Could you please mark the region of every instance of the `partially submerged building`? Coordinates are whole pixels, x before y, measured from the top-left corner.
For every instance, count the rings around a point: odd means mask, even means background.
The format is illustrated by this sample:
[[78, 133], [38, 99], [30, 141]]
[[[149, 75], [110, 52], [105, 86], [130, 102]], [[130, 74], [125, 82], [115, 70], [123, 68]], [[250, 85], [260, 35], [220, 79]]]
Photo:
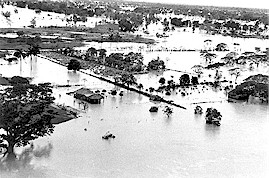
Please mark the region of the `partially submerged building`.
[[100, 104], [102, 99], [104, 99], [104, 96], [98, 93], [95, 93], [89, 89], [85, 88], [81, 88], [74, 92], [74, 98], [82, 100], [88, 102], [92, 104]]

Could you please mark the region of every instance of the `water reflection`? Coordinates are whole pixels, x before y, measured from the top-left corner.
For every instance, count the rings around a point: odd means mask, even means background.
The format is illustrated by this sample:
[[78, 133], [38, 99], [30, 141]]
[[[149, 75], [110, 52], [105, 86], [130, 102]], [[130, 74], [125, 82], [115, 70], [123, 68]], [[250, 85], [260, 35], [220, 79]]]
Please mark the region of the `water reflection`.
[[204, 129], [205, 127], [205, 132], [206, 136], [212, 138], [218, 135], [219, 135], [220, 131], [220, 127], [212, 124], [205, 124]]
[[70, 81], [70, 83], [79, 83], [80, 81], [80, 73], [78, 72], [72, 71], [68, 71], [67, 74], [68, 78]]
[[170, 125], [172, 121], [172, 116], [168, 117], [165, 118], [165, 123], [168, 125]]
[[154, 119], [157, 115], [159, 113], [155, 112], [150, 112], [150, 116]]
[[143, 97], [140, 93], [138, 96], [138, 100], [141, 101], [142, 101]]
[[0, 171], [3, 172], [8, 172], [13, 171], [11, 172], [22, 170], [28, 169], [26, 170], [33, 170], [35, 166], [30, 163], [35, 159], [47, 158], [50, 157], [53, 147], [51, 143], [46, 144], [48, 145], [42, 146], [35, 146], [32, 144], [31, 143], [30, 147], [24, 149], [21, 153], [16, 156], [13, 154], [14, 155], [9, 155], [6, 157], [0, 159]]
[[203, 119], [202, 115], [200, 114], [194, 114], [195, 121], [199, 121]]

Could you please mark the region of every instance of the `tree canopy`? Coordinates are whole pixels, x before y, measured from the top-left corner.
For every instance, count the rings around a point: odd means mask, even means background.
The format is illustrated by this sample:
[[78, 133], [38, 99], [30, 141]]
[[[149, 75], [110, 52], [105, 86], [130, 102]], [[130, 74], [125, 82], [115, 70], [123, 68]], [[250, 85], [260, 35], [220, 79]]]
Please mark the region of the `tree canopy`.
[[165, 106], [165, 108], [163, 110], [164, 114], [169, 118], [172, 114], [173, 112], [173, 108], [169, 107], [170, 106]]
[[185, 86], [190, 84], [190, 78], [188, 74], [183, 74], [180, 78], [180, 84], [181, 86]]
[[161, 60], [158, 58], [156, 59], [154, 59], [148, 63], [148, 70], [162, 70], [166, 68], [166, 67], [163, 60]]
[[134, 28], [133, 24], [129, 21], [125, 19], [121, 19], [119, 22], [119, 26], [120, 30], [124, 32], [129, 32], [127, 31], [131, 32], [135, 31]]
[[123, 74], [119, 77], [119, 81], [123, 84], [127, 84], [128, 88], [130, 85], [137, 85], [137, 80], [134, 75], [130, 74]]
[[159, 79], [159, 83], [162, 85], [164, 85], [166, 81], [164, 77], [162, 77]]
[[73, 70], [77, 71], [77, 70], [81, 69], [81, 67], [80, 62], [74, 59], [71, 59], [68, 64], [67, 68], [69, 69], [67, 70]]
[[143, 57], [141, 53], [135, 53], [131, 52], [129, 53], [124, 55], [123, 53], [112, 53], [104, 60], [106, 61], [105, 65], [115, 68], [129, 72], [139, 72], [143, 71], [145, 67], [143, 63]]
[[19, 84], [5, 90], [5, 93], [1, 95], [0, 102], [0, 129], [4, 130], [0, 136], [0, 147], [4, 149], [6, 154], [14, 154], [14, 147], [26, 146], [31, 141], [43, 136], [50, 135], [53, 131], [54, 126], [52, 125], [51, 120], [54, 117], [53, 114], [46, 110], [51, 103], [53, 103], [54, 97], [52, 97], [52, 92], [50, 84], [41, 84], [37, 85], [29, 84]]
[[220, 123], [222, 116], [218, 110], [214, 108], [207, 108], [206, 113], [205, 120], [206, 118], [206, 123], [210, 124], [214, 124], [218, 126], [220, 126]]

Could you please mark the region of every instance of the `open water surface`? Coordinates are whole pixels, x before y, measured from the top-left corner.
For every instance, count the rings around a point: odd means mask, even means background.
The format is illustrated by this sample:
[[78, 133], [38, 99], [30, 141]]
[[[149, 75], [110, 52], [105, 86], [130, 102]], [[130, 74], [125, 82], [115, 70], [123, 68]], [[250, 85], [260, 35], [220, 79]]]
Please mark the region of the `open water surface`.
[[[230, 103], [211, 103], [201, 105], [205, 111], [207, 107], [216, 107], [223, 116], [220, 127], [205, 124], [204, 115], [196, 117], [193, 113], [194, 105], [186, 105], [187, 110], [173, 108], [174, 113], [168, 119], [162, 112], [164, 104], [159, 104], [159, 113], [151, 114], [148, 110], [154, 103], [149, 102], [148, 98], [135, 93], [124, 90], [124, 97], [107, 95], [101, 105], [88, 105], [79, 118], [57, 125], [54, 132], [51, 136], [38, 139], [34, 143], [33, 153], [38, 152], [34, 157], [31, 153], [24, 155], [24, 159], [20, 161], [15, 170], [7, 170], [0, 166], [0, 177], [105, 177], [269, 177], [269, 142], [268, 138], [269, 130], [268, 105], [252, 105], [245, 103], [238, 104]], [[32, 68], [30, 59], [24, 60], [21, 73], [19, 64], [0, 65], [0, 72], [5, 76], [21, 75], [34, 77], [33, 83], [44, 82], [51, 82], [57, 84], [66, 84], [67, 80], [72, 84], [84, 84], [88, 87], [93, 88], [120, 89], [83, 74], [68, 72], [66, 68], [43, 59], [39, 58], [32, 60]], [[64, 88], [55, 89], [56, 102], [84, 110], [84, 106], [70, 96], [63, 94], [80, 87], [73, 87], [68, 89]], [[101, 138], [108, 130], [117, 137], [108, 141]], [[21, 153], [22, 149], [18, 148], [16, 153]], [[85, 77], [87, 81], [81, 80]]]

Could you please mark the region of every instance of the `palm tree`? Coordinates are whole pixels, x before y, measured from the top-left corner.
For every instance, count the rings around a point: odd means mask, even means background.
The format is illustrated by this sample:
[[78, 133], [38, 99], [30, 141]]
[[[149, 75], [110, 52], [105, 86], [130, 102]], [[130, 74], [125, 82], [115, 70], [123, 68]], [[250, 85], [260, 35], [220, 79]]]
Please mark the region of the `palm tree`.
[[30, 56], [31, 64], [31, 72], [32, 70], [32, 56], [35, 56], [40, 53], [40, 48], [39, 50], [40, 47], [36, 44], [32, 44], [29, 48], [27, 52], [27, 56]]
[[32, 56], [37, 56], [35, 55], [40, 54], [40, 47], [37, 45], [31, 45], [28, 50], [27, 55], [31, 57], [32, 60]]
[[25, 54], [22, 50], [18, 49], [14, 52], [14, 54], [13, 55], [18, 58], [20, 59], [20, 75], [22, 71], [22, 58], [23, 60], [26, 56], [26, 52]]

